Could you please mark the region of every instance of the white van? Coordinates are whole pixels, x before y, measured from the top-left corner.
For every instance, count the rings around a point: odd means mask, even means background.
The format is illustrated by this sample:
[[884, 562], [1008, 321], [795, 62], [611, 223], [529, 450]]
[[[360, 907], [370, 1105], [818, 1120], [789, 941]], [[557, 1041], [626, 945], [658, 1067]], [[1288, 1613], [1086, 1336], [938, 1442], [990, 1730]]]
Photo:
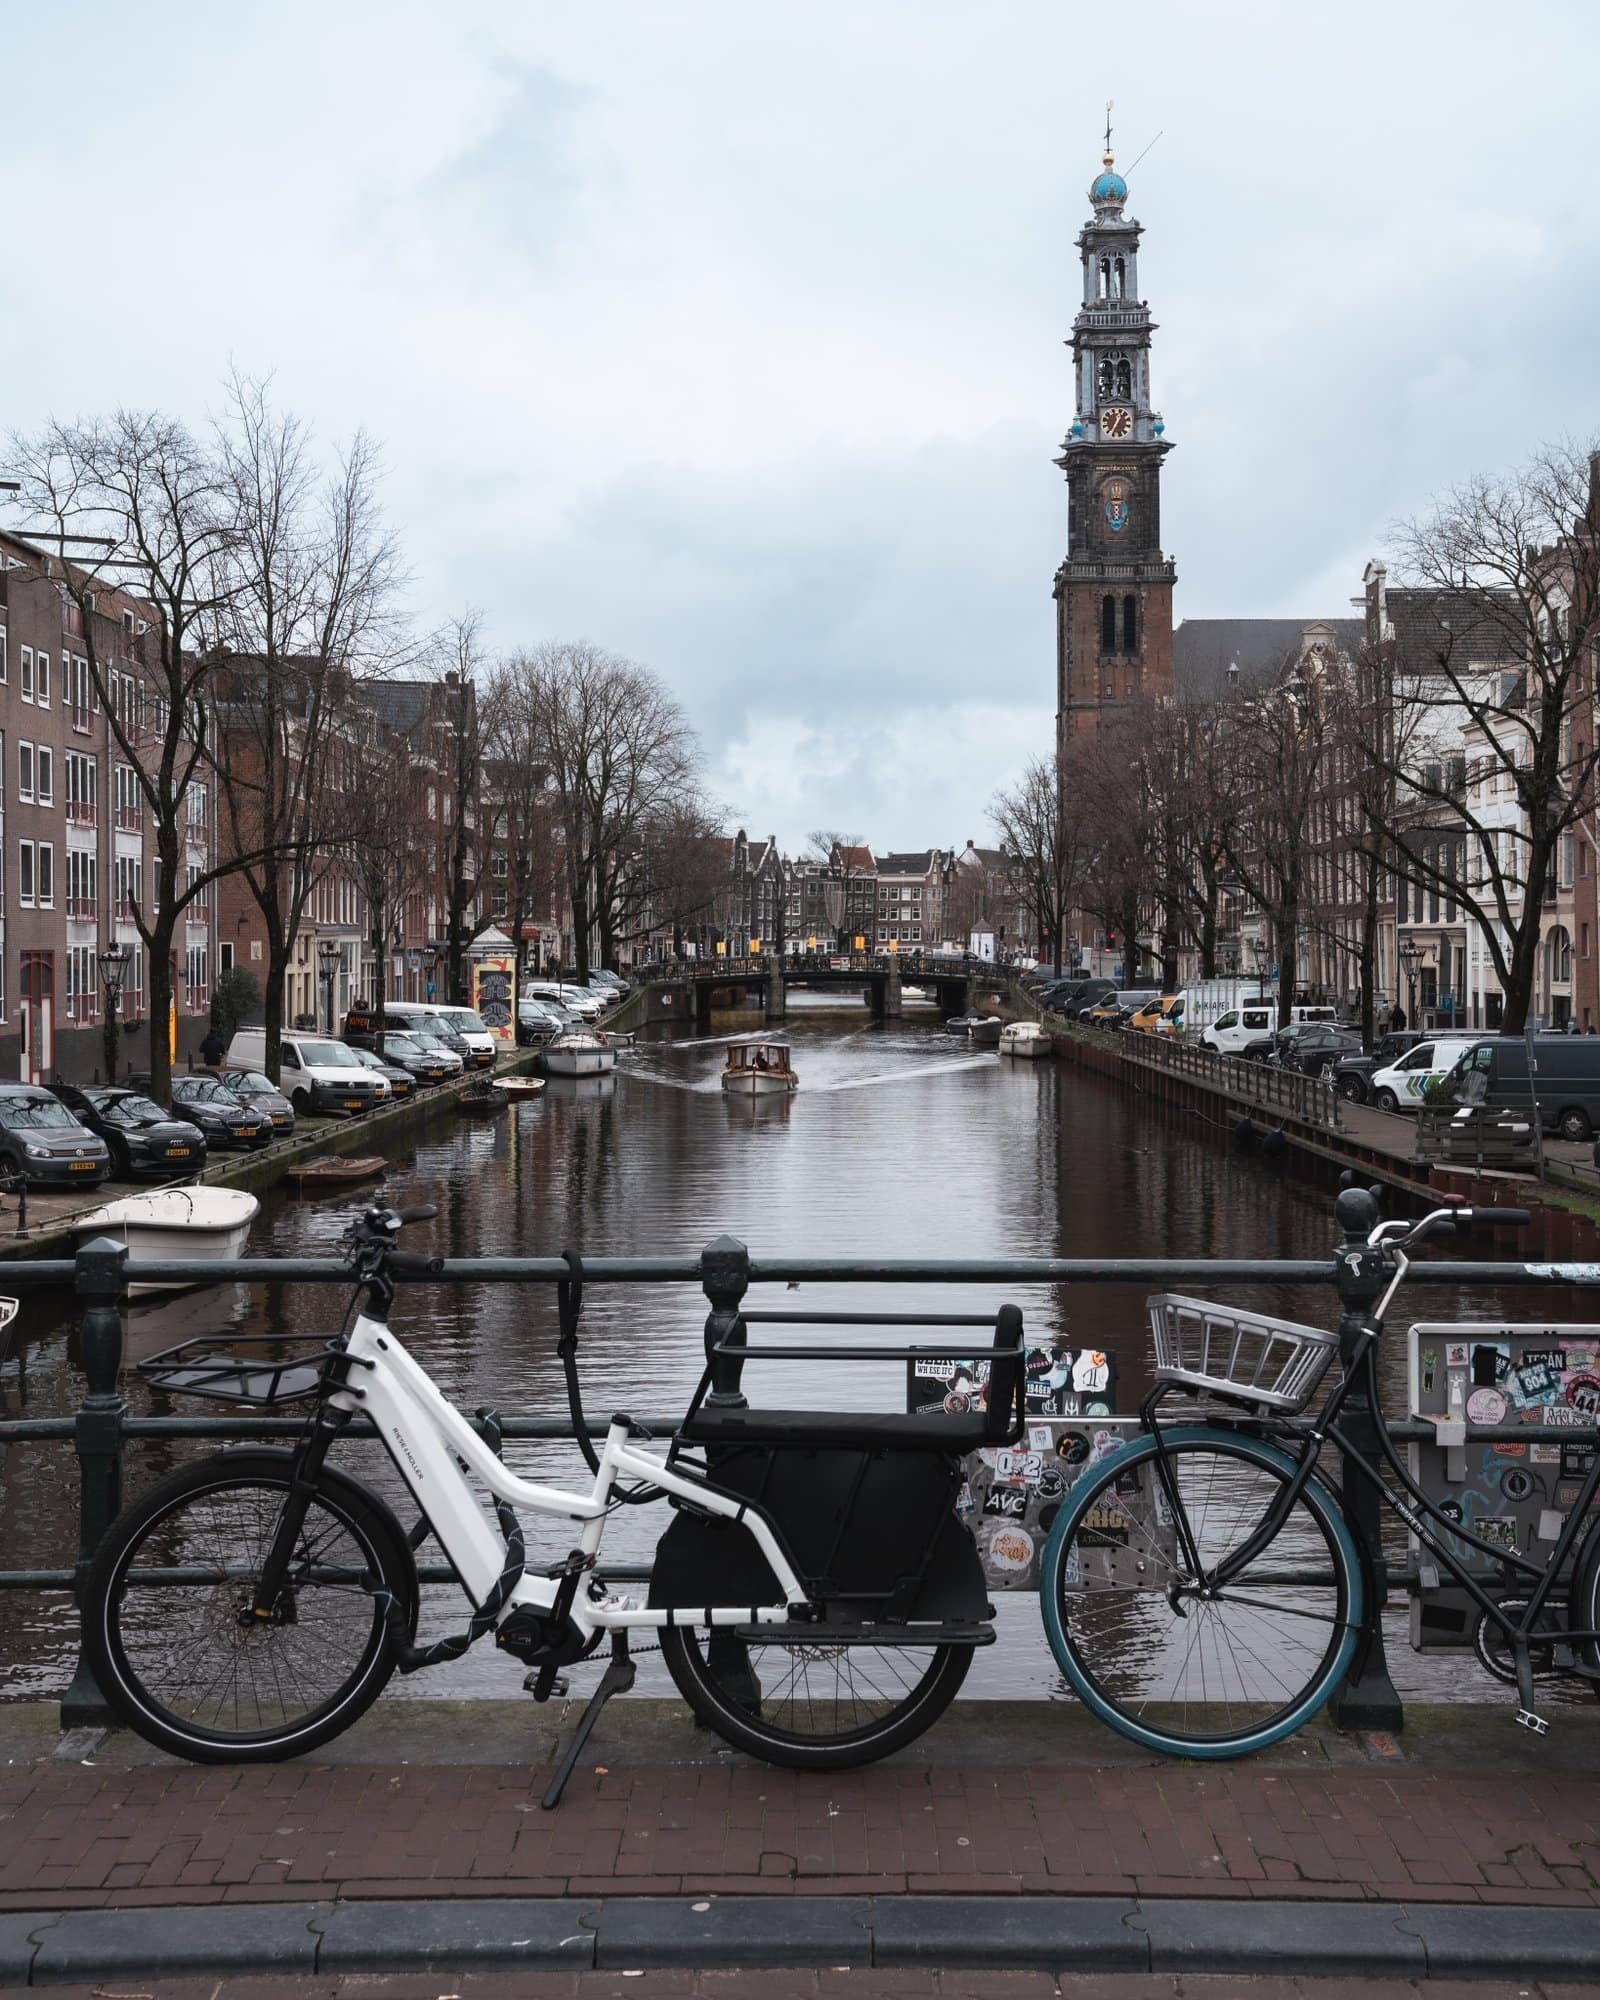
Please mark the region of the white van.
[[1377, 1109], [1388, 1111], [1420, 1109], [1429, 1082], [1450, 1072], [1464, 1055], [1485, 1037], [1480, 1035], [1423, 1041], [1414, 1045], [1393, 1065], [1374, 1072], [1369, 1082], [1368, 1101]]
[[[357, 1113], [369, 1110], [381, 1101], [382, 1077], [356, 1062], [346, 1045], [329, 1037], [291, 1032], [281, 1036], [279, 1086], [299, 1116], [311, 1111]], [[240, 1028], [231, 1039], [226, 1058], [229, 1067], [264, 1069], [266, 1035], [263, 1027]]]
[[[1245, 1002], [1221, 1015], [1201, 1032], [1201, 1043], [1219, 1053], [1237, 1054], [1273, 1035], [1277, 1029], [1278, 1002], [1273, 996]], [[1338, 1012], [1333, 1006], [1318, 1004], [1299, 1004], [1291, 1007], [1290, 1024], [1336, 1022]]]
[[386, 1026], [403, 1032], [413, 1026], [429, 1027], [434, 1021], [440, 1022], [466, 1045], [471, 1066], [481, 1068], [493, 1068], [497, 1053], [495, 1038], [477, 1012], [465, 1006], [450, 1004], [385, 1002], [384, 1013]]
[[554, 981], [536, 981], [524, 985], [521, 990], [529, 998], [554, 1000], [587, 1021], [596, 1021], [605, 1010], [607, 1004], [600, 995], [587, 988]]

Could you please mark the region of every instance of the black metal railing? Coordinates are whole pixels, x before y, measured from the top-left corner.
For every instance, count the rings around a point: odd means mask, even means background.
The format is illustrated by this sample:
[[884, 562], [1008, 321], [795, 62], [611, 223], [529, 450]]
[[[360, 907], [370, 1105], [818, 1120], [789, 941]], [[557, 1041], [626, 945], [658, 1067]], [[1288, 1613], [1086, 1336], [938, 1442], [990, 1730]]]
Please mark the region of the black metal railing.
[[[695, 1256], [597, 1258], [583, 1262], [585, 1286], [696, 1285], [705, 1296], [704, 1346], [711, 1375], [708, 1403], [741, 1407], [744, 1363], [767, 1350], [749, 1345], [749, 1329], [775, 1317], [771, 1310], [745, 1310], [751, 1288], [809, 1285], [990, 1287], [1135, 1283], [1163, 1290], [1186, 1285], [1327, 1287], [1341, 1306], [1341, 1343], [1347, 1350], [1377, 1292], [1348, 1248], [1362, 1241], [1378, 1211], [1371, 1195], [1346, 1193], [1362, 1212], [1350, 1213], [1341, 1255], [1295, 1260], [1129, 1258], [1095, 1259], [988, 1257], [943, 1260], [758, 1256], [732, 1236], [720, 1236]], [[121, 1508], [127, 1447], [144, 1440], [232, 1441], [293, 1438], [303, 1430], [303, 1419], [244, 1412], [231, 1416], [141, 1417], [130, 1414], [121, 1386], [127, 1281], [172, 1285], [247, 1283], [352, 1285], [351, 1269], [339, 1259], [247, 1258], [223, 1262], [139, 1258], [131, 1273], [127, 1249], [102, 1238], [67, 1259], [8, 1264], [5, 1288], [23, 1294], [70, 1286], [79, 1300], [85, 1394], [73, 1416], [0, 1418], [0, 1445], [72, 1442], [78, 1461], [78, 1560], [73, 1568], [0, 1568], [0, 1589], [78, 1590], [99, 1542]], [[1417, 1281], [1470, 1288], [1512, 1285], [1600, 1287], [1600, 1266], [1494, 1261], [1463, 1263], [1430, 1260], [1412, 1265]], [[1403, 1721], [1376, 1619], [1336, 1706], [1341, 1726], [1394, 1729]], [[396, 1273], [399, 1284], [559, 1285], [571, 1272], [563, 1258], [448, 1258], [427, 1275]], [[1345, 1481], [1345, 1505], [1372, 1558], [1372, 1602], [1381, 1608], [1387, 1594], [1379, 1497], [1360, 1477]], [[109, 1720], [104, 1699], [81, 1653], [60, 1709], [63, 1728]], [[828, 1313], [838, 1326], [975, 1324], [977, 1315], [928, 1313]], [[572, 1440], [576, 1434], [568, 1417], [502, 1417], [501, 1432], [508, 1441]], [[1356, 1449], [1377, 1456], [1371, 1411], [1358, 1391], [1346, 1406], [1345, 1427]], [[1433, 1438], [1428, 1424], [1395, 1422], [1390, 1433], [1403, 1442]], [[671, 1434], [682, 1413], [659, 1413], [638, 1419], [656, 1434]], [[1564, 1429], [1566, 1443], [1596, 1442], [1596, 1429]], [[454, 1573], [443, 1567], [420, 1571], [423, 1582], [450, 1582]], [[613, 1565], [607, 1575], [625, 1582], [648, 1572]], [[355, 1419], [348, 1435], [375, 1437], [371, 1424]]]

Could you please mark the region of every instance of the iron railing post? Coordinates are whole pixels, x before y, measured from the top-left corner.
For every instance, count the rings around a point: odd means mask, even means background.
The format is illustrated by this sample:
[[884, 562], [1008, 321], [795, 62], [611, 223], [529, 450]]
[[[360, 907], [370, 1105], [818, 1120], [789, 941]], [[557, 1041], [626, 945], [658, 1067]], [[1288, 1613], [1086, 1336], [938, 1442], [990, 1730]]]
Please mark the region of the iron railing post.
[[[107, 1238], [96, 1238], [77, 1253], [75, 1288], [82, 1305], [80, 1345], [87, 1390], [75, 1418], [74, 1437], [79, 1464], [79, 1547], [74, 1590], [81, 1609], [83, 1588], [89, 1562], [121, 1508], [124, 1402], [119, 1388], [124, 1339], [122, 1314], [127, 1248]], [[61, 1701], [60, 1718], [63, 1729], [108, 1723], [113, 1717], [90, 1667], [81, 1641], [73, 1678]]]
[[[1382, 1489], [1359, 1469], [1349, 1454], [1343, 1454], [1342, 1503], [1362, 1553], [1367, 1600], [1363, 1624], [1347, 1676], [1333, 1697], [1332, 1714], [1340, 1729], [1398, 1732], [1404, 1727], [1404, 1708], [1388, 1669], [1381, 1621], [1388, 1590], [1388, 1572], [1382, 1544]], [[1343, 1307], [1340, 1329], [1341, 1362], [1348, 1368], [1362, 1336], [1366, 1317], [1387, 1286], [1389, 1275], [1381, 1249], [1367, 1247], [1367, 1237], [1380, 1218], [1376, 1196], [1364, 1189], [1346, 1188], [1337, 1199], [1336, 1215], [1345, 1239], [1335, 1254], [1335, 1280]], [[1369, 1394], [1370, 1370], [1363, 1369], [1354, 1383], [1340, 1421], [1353, 1446], [1371, 1465], [1379, 1462], [1379, 1440]]]
[[722, 1345], [745, 1346], [748, 1338], [740, 1307], [749, 1283], [750, 1261], [748, 1247], [726, 1233], [709, 1244], [700, 1255], [702, 1283], [711, 1308], [706, 1320], [704, 1335], [706, 1354], [712, 1380], [706, 1403], [711, 1406], [745, 1408], [741, 1387], [743, 1356], [717, 1352]]

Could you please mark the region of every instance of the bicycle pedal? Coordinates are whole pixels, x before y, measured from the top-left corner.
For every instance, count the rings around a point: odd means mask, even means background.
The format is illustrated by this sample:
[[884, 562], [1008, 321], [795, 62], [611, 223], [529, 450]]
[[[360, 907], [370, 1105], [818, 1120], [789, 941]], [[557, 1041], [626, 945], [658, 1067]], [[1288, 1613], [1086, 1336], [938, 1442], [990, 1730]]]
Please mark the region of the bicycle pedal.
[[1546, 1736], [1549, 1731], [1549, 1722], [1534, 1712], [1520, 1707], [1514, 1717], [1517, 1724], [1527, 1729], [1536, 1736]]
[[547, 1670], [538, 1668], [526, 1676], [523, 1685], [524, 1691], [532, 1693], [540, 1701], [552, 1697], [565, 1699], [571, 1690], [568, 1677], [562, 1674], [554, 1674], [541, 1690], [541, 1682]]

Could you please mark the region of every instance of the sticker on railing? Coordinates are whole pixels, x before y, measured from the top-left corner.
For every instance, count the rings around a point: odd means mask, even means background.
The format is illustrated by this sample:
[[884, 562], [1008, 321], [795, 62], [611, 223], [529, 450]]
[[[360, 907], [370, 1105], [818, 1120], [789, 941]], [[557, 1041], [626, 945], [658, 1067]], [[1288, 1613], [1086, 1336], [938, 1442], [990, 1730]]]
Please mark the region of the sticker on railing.
[[1530, 1263], [1525, 1267], [1530, 1277], [1542, 1279], [1553, 1279], [1582, 1284], [1600, 1283], [1600, 1263]]

